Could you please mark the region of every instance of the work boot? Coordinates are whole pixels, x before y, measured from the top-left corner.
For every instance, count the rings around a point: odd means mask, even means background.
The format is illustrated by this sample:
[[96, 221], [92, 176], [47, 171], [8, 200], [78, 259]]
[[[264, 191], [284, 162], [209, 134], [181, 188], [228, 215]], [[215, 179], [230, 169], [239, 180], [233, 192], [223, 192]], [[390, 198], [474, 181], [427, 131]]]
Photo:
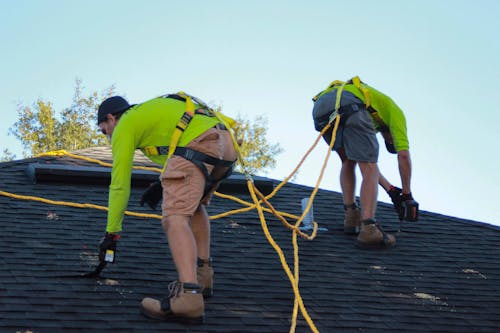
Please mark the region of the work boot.
[[168, 287], [169, 291], [169, 295], [165, 298], [161, 300], [150, 298], [144, 298], [141, 303], [143, 314], [148, 317], [159, 320], [183, 322], [189, 324], [200, 324], [204, 323], [204, 303], [202, 294], [201, 294], [199, 285], [191, 283], [182, 283], [176, 280], [170, 283]]
[[212, 258], [204, 259], [198, 258], [197, 263], [197, 277], [201, 292], [204, 297], [209, 297], [213, 296], [213, 276], [214, 274], [212, 266]]
[[345, 215], [344, 222], [344, 233], [354, 235], [358, 234], [360, 230], [360, 214], [358, 206], [354, 203], [350, 205], [344, 205], [344, 211]]
[[357, 238], [356, 246], [365, 249], [385, 249], [393, 247], [397, 241], [393, 235], [383, 232], [381, 225], [374, 220], [376, 219], [366, 219], [361, 222], [361, 230]]

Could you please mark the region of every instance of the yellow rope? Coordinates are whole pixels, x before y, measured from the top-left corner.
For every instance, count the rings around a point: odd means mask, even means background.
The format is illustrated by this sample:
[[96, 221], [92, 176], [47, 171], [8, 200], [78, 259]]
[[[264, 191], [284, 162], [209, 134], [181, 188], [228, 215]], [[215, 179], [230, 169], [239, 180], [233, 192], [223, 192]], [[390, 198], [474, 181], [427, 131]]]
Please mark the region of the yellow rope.
[[[265, 198], [254, 186], [250, 179], [247, 183], [252, 198], [256, 204], [258, 213], [261, 223], [262, 228], [268, 241], [278, 254], [281, 264], [291, 283], [295, 297], [295, 301], [300, 309], [303, 316], [306, 320], [313, 332], [319, 332], [312, 321], [304, 306], [298, 287], [298, 266], [296, 265], [294, 269], [295, 275], [292, 275], [282, 250], [272, 237], [268, 229], [259, 200], [257, 200], [256, 193], [260, 195], [261, 199]], [[298, 260], [296, 254], [298, 254], [298, 246], [296, 242], [294, 242], [294, 263], [298, 265]], [[292, 322], [296, 323], [297, 311], [293, 312]], [[290, 332], [294, 332], [294, 325], [292, 325]], [[296, 240], [296, 231], [293, 236]]]
[[[323, 129], [317, 137], [312, 145], [305, 154], [291, 173], [279, 184], [276, 187], [270, 194], [265, 197], [267, 201], [272, 198], [291, 178], [298, 171], [309, 155], [315, 148], [325, 132], [331, 127], [331, 123], [329, 123]], [[236, 197], [215, 192], [215, 195], [223, 198], [230, 199], [248, 207], [233, 210], [213, 216], [214, 219], [252, 210], [256, 208], [256, 204], [251, 204]], [[330, 153], [334, 143], [339, 121], [337, 121], [333, 130], [332, 140], [330, 144], [330, 149], [328, 152], [320, 177], [317, 182], [314, 191], [314, 195], [317, 191], [323, 175], [323, 171], [326, 166]], [[303, 214], [302, 221], [309, 211], [312, 204], [312, 200], [308, 200], [310, 201]], [[279, 216], [286, 216], [294, 218], [298, 216], [281, 212], [277, 212]], [[291, 227], [285, 220], [284, 225]], [[271, 210], [263, 208], [268, 212]]]
[[[212, 221], [220, 218], [255, 209], [255, 205], [234, 196], [233, 196], [216, 192], [214, 194], [219, 197], [232, 200], [248, 207], [233, 210], [209, 217]], [[89, 162], [98, 164], [105, 167], [112, 167], [111, 163], [104, 162], [100, 160], [70, 153], [64, 150], [57, 150], [36, 155], [35, 158], [40, 157], [59, 157], [66, 156], [77, 159], [83, 160]], [[126, 211], [125, 215], [161, 219], [161, 215], [153, 214], [145, 214]], [[137, 166], [133, 166], [134, 169], [146, 170], [148, 171], [161, 172], [161, 168]], [[87, 208], [92, 206], [92, 204], [73, 204], [67, 202], [63, 204], [58, 204], [82, 208]], [[303, 158], [298, 167], [279, 185], [280, 189], [293, 175], [299, 168], [305, 158]], [[298, 218], [298, 216], [284, 212], [276, 212], [280, 215], [292, 218]], [[316, 140], [312, 148], [306, 153], [305, 157], [307, 157], [319, 140], [320, 136]], [[48, 203], [48, 199], [35, 200], [36, 196], [26, 200], [34, 200]], [[276, 194], [276, 190], [266, 197], [268, 199]], [[107, 207], [99, 206], [98, 209], [107, 211]], [[265, 212], [271, 212], [271, 210], [264, 208]]]
[[[310, 240], [315, 238], [317, 231], [317, 223], [313, 221], [313, 233], [309, 236], [300, 231], [299, 226], [309, 211], [320, 184], [332, 149], [335, 141], [336, 134], [340, 121], [340, 115], [335, 116], [335, 125], [332, 133], [332, 137], [326, 157], [316, 184], [307, 206], [303, 213], [293, 226], [289, 224], [283, 216], [275, 210], [273, 206], [269, 203], [268, 199], [274, 196], [277, 192], [293, 175], [298, 169], [318, 142], [321, 137], [329, 128], [332, 122], [329, 122], [327, 126], [323, 129], [313, 145], [301, 160], [298, 165], [286, 179], [282, 181], [272, 193], [266, 197], [256, 188], [251, 178], [247, 172], [247, 186], [255, 205], [250, 205], [245, 209], [251, 209], [255, 206], [257, 210], [263, 231], [268, 241], [278, 254], [281, 263], [291, 283], [295, 296], [293, 313], [292, 314], [292, 323], [290, 329], [290, 333], [295, 332], [297, 316], [299, 310], [313, 332], [319, 332], [310, 317], [303, 303], [298, 286], [299, 276], [299, 259], [297, 235]], [[283, 252], [270, 233], [263, 213], [264, 209], [261, 205], [261, 201], [266, 204], [276, 217], [278, 217], [284, 225], [293, 230], [292, 240], [294, 252], [294, 271], [293, 275], [287, 263]], [[260, 200], [256, 197], [260, 197]]]
[[[23, 200], [27, 200], [40, 202], [49, 204], [53, 205], [57, 205], [73, 207], [78, 208], [91, 208], [99, 210], [108, 211], [108, 207], [93, 204], [85, 203], [78, 203], [52, 200], [33, 196], [21, 195], [10, 193], [11, 192], [0, 191], [0, 195], [16, 199]], [[146, 218], [154, 218], [161, 219], [161, 215], [151, 214], [147, 214], [128, 211], [125, 211], [125, 214], [130, 216]]]
[[[253, 204], [240, 199], [234, 196], [219, 193], [215, 191], [215, 195], [235, 201], [248, 207], [233, 210], [210, 217], [212, 220], [242, 212], [257, 209], [262, 228], [268, 241], [278, 254], [281, 263], [291, 283], [295, 296], [290, 333], [295, 332], [297, 318], [299, 310], [313, 332], [319, 332], [310, 317], [305, 307], [298, 287], [299, 277], [299, 259], [297, 235], [308, 240], [313, 240], [317, 234], [317, 223], [313, 221], [313, 230], [310, 236], [300, 230], [299, 227], [305, 217], [311, 209], [314, 198], [317, 193], [333, 147], [340, 120], [340, 115], [335, 116], [335, 125], [332, 133], [332, 137], [326, 157], [314, 189], [310, 197], [306, 208], [300, 217], [292, 214], [277, 211], [269, 201], [291, 178], [298, 170], [318, 143], [323, 134], [330, 128], [332, 121], [325, 126], [312, 145], [292, 172], [273, 190], [271, 194], [264, 196], [256, 187], [248, 172], [245, 172], [247, 179], [247, 186], [253, 202]], [[293, 231], [292, 239], [294, 258], [294, 272], [292, 273], [287, 263], [283, 252], [270, 233], [264, 215], [264, 211], [273, 213], [282, 223], [284, 226]], [[108, 207], [85, 203], [81, 204], [77, 203], [51, 200], [38, 197], [19, 195], [3, 191], [0, 191], [0, 195], [17, 199], [37, 201], [49, 204], [67, 206], [81, 208], [92, 208], [107, 211]], [[66, 156], [87, 161], [107, 167], [112, 167], [112, 164], [95, 159], [81, 156], [70, 153], [63, 150], [59, 150], [40, 154], [34, 157], [55, 156]], [[161, 219], [161, 216], [156, 214], [147, 214], [125, 211], [125, 215], [147, 218], [154, 218]], [[161, 172], [161, 169], [152, 167], [135, 166], [132, 168], [143, 170]], [[297, 220], [293, 225], [288, 222], [285, 217], [293, 218]], [[268, 208], [261, 207], [263, 202]], [[235, 145], [240, 156], [239, 148]], [[245, 165], [242, 163], [244, 170]], [[235, 141], [234, 135], [232, 138]]]
[[[70, 153], [64, 150], [56, 150], [58, 151], [54, 151], [42, 153], [35, 156], [34, 157], [34, 158], [43, 157], [57, 157], [66, 156], [87, 161], [89, 162], [98, 164], [105, 167], [112, 167], [112, 163], [103, 162], [97, 159], [82, 156]], [[137, 169], [149, 171], [161, 172], [160, 168], [153, 167], [135, 166], [132, 168]]]

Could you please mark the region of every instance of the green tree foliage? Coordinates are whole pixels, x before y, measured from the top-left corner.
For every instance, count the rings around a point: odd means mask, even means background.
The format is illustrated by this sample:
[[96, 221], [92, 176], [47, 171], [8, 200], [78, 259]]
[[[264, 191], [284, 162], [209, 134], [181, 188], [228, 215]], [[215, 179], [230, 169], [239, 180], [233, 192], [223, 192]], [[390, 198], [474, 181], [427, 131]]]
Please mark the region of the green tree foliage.
[[[94, 92], [87, 96], [83, 95], [83, 88], [81, 80], [77, 79], [72, 104], [57, 115], [51, 102], [39, 99], [31, 107], [19, 105], [17, 110], [18, 120], [8, 131], [20, 140], [24, 148], [23, 156], [34, 156], [44, 152], [62, 149], [70, 151], [108, 144], [106, 137], [99, 132], [96, 123], [96, 111], [102, 100], [114, 94], [114, 86], [110, 87], [101, 93]], [[278, 143], [269, 143], [266, 137], [267, 131], [267, 119], [263, 116], [257, 116], [253, 122], [238, 115], [236, 119], [235, 134], [238, 139], [242, 139], [241, 152], [248, 171], [253, 174], [260, 173], [264, 174], [270, 169], [274, 168], [276, 164], [275, 157], [283, 151]], [[12, 158], [11, 154], [7, 155], [5, 150], [3, 155], [7, 158]], [[240, 165], [236, 166], [236, 171], [243, 171]]]
[[[257, 170], [260, 173], [265, 174], [269, 169], [273, 169], [276, 165], [276, 161], [275, 157], [279, 154], [283, 152], [283, 150], [278, 143], [269, 143], [266, 137], [268, 128], [267, 125], [267, 118], [260, 116], [255, 117], [253, 122], [239, 115], [236, 117], [237, 125], [234, 127], [236, 139], [242, 139], [242, 143], [240, 149], [242, 156], [248, 171], [252, 174], [256, 174]], [[237, 163], [236, 171], [242, 171], [241, 166]]]
[[16, 155], [12, 153], [7, 149], [4, 149], [1, 157], [0, 158], [0, 162], [12, 161], [13, 160], [16, 158]]
[[83, 88], [81, 80], [77, 79], [76, 82], [72, 105], [61, 112], [57, 115], [50, 101], [46, 101], [40, 98], [36, 101], [32, 107], [19, 105], [17, 109], [18, 117], [18, 121], [9, 130], [10, 134], [14, 135], [23, 144], [25, 156], [33, 156], [44, 152], [62, 149], [69, 151], [102, 145], [106, 144], [106, 138], [98, 132], [95, 120], [97, 107], [102, 100], [112, 95], [114, 91], [113, 85], [101, 93], [94, 92], [87, 96], [83, 96]]

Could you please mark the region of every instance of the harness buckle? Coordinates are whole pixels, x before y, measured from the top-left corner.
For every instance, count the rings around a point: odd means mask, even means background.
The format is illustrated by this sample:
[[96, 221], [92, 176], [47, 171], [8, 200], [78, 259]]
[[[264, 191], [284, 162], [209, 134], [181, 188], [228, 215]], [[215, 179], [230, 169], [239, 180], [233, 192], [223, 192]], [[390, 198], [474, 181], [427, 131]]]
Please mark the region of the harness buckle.
[[159, 155], [159, 154], [158, 150], [156, 146], [148, 146], [143, 148], [146, 153], [146, 155], [155, 156]]
[[329, 117], [329, 119], [328, 123], [332, 123], [335, 119], [338, 114], [339, 114], [337, 110], [334, 110]]
[[186, 129], [193, 117], [194, 116], [186, 111], [182, 116], [179, 121], [176, 127], [182, 131], [183, 131]]

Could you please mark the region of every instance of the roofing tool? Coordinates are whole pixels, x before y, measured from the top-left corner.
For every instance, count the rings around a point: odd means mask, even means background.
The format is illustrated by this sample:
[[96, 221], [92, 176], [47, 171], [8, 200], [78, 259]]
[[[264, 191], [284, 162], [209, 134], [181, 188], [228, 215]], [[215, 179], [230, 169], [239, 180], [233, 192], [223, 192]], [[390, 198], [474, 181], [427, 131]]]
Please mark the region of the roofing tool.
[[100, 276], [101, 271], [104, 269], [107, 264], [108, 261], [101, 261], [94, 271], [93, 271], [79, 275], [78, 277], [85, 278], [99, 278]]
[[78, 274], [66, 275], [55, 276], [55, 277], [60, 278], [95, 278], [97, 279], [102, 278], [100, 274], [107, 264], [107, 261], [101, 261], [97, 267], [92, 271], [85, 273]]
[[418, 220], [419, 205], [414, 199], [410, 199], [410, 200], [403, 201], [402, 204], [404, 211], [404, 215], [406, 220], [412, 222], [414, 222]]
[[99, 265], [92, 271], [87, 273], [72, 275], [58, 276], [64, 278], [101, 278], [100, 274], [105, 267], [106, 267], [107, 263], [113, 263], [115, 260], [116, 249], [117, 245], [117, 241], [121, 236], [114, 234], [106, 233], [101, 242], [99, 248]]
[[115, 259], [115, 255], [116, 251], [117, 241], [120, 237], [119, 235], [110, 234], [106, 233], [101, 242], [99, 257], [100, 261], [98, 266], [92, 271], [87, 273], [72, 275], [58, 276], [64, 278], [101, 278], [100, 274], [106, 266], [108, 262], [113, 263]]
[[117, 242], [120, 238], [120, 235], [106, 232], [99, 245], [99, 258], [100, 262], [109, 262], [113, 263], [115, 259], [115, 255], [117, 246]]
[[419, 202], [415, 201], [411, 194], [402, 194], [401, 197], [402, 199], [400, 203], [399, 224], [399, 228], [398, 232], [400, 232], [402, 228], [402, 224], [403, 220], [409, 221], [410, 222], [414, 222], [418, 221], [419, 211]]
[[407, 194], [402, 193], [401, 196], [401, 202], [402, 214], [404, 216], [399, 218], [403, 218], [408, 221], [413, 222], [417, 221], [418, 219], [419, 205], [417, 201], [415, 201], [411, 193], [407, 193]]

